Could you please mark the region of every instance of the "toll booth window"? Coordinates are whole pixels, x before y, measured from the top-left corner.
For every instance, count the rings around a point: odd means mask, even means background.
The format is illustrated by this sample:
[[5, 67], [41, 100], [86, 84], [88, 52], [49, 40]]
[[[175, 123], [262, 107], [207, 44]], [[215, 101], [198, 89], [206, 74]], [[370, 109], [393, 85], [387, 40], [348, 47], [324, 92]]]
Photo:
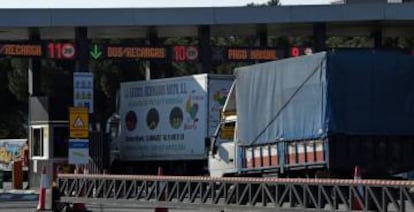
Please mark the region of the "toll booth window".
[[114, 122], [116, 121], [112, 122], [111, 121], [110, 129], [110, 133], [111, 141], [114, 141], [118, 136], [118, 127], [119, 121]]
[[67, 158], [68, 156], [68, 131], [69, 131], [67, 127], [55, 127], [53, 131], [53, 157], [58, 157]]
[[42, 157], [44, 154], [44, 150], [43, 133], [43, 128], [36, 128], [32, 129], [32, 152], [33, 156], [35, 156]]
[[224, 123], [221, 128], [220, 131], [220, 138], [224, 140], [233, 140], [235, 126], [235, 122], [230, 122], [228, 123]]

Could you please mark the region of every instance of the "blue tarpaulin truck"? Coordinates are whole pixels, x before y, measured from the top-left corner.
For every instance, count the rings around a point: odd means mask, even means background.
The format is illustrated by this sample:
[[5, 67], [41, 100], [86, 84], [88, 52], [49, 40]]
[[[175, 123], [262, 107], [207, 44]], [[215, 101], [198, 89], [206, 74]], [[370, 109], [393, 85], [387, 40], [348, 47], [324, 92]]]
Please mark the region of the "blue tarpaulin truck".
[[414, 57], [399, 51], [387, 50], [341, 50], [318, 53], [311, 55], [236, 68], [234, 72], [235, 79], [222, 111], [221, 122], [214, 136], [206, 141], [210, 144], [209, 171], [212, 176], [247, 175], [312, 176], [316, 175], [343, 176], [352, 176], [354, 166], [360, 166], [366, 177], [382, 177], [414, 169]]

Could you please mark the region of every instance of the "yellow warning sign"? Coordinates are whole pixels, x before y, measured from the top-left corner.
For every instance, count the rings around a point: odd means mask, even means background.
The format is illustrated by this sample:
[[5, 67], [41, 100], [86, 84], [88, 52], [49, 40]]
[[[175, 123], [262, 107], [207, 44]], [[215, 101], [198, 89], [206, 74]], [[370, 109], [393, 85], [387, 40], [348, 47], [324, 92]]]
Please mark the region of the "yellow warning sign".
[[73, 138], [88, 138], [89, 134], [89, 118], [88, 109], [83, 107], [70, 107], [69, 109], [70, 137]]

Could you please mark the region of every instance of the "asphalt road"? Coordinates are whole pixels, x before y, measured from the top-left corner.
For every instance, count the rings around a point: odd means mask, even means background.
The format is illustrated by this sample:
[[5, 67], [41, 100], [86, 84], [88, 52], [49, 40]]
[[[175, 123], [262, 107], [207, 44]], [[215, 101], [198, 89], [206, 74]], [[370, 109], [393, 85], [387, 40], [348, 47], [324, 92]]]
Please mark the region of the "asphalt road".
[[26, 212], [30, 211], [31, 212], [35, 211], [37, 205], [37, 201], [0, 201], [0, 212]]
[[[37, 203], [37, 201], [0, 201], [0, 212], [32, 212], [36, 211]], [[136, 208], [132, 207], [128, 208], [120, 208], [115, 206], [113, 207], [110, 206], [102, 207], [95, 205], [87, 205], [87, 209], [92, 212], [154, 212], [154, 210], [155, 209], [146, 207]], [[169, 212], [193, 212], [191, 211], [198, 212], [218, 212], [217, 210], [197, 209], [169, 209]]]

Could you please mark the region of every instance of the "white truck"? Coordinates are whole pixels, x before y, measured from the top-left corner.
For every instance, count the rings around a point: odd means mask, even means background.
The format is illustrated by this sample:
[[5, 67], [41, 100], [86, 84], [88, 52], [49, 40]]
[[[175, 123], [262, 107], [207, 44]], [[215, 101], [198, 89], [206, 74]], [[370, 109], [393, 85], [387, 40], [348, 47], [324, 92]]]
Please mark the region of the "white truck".
[[112, 144], [112, 155], [117, 157], [112, 164], [112, 171], [116, 173], [155, 174], [158, 166], [163, 166], [165, 174], [188, 175], [198, 175], [207, 173], [208, 147], [205, 146], [204, 138], [213, 135], [220, 120], [220, 112], [228, 93], [234, 76], [226, 75], [199, 74], [195, 75], [144, 81], [126, 82], [121, 84], [119, 96], [120, 101], [119, 110], [119, 116], [113, 115], [112, 122], [119, 117], [119, 131]]

